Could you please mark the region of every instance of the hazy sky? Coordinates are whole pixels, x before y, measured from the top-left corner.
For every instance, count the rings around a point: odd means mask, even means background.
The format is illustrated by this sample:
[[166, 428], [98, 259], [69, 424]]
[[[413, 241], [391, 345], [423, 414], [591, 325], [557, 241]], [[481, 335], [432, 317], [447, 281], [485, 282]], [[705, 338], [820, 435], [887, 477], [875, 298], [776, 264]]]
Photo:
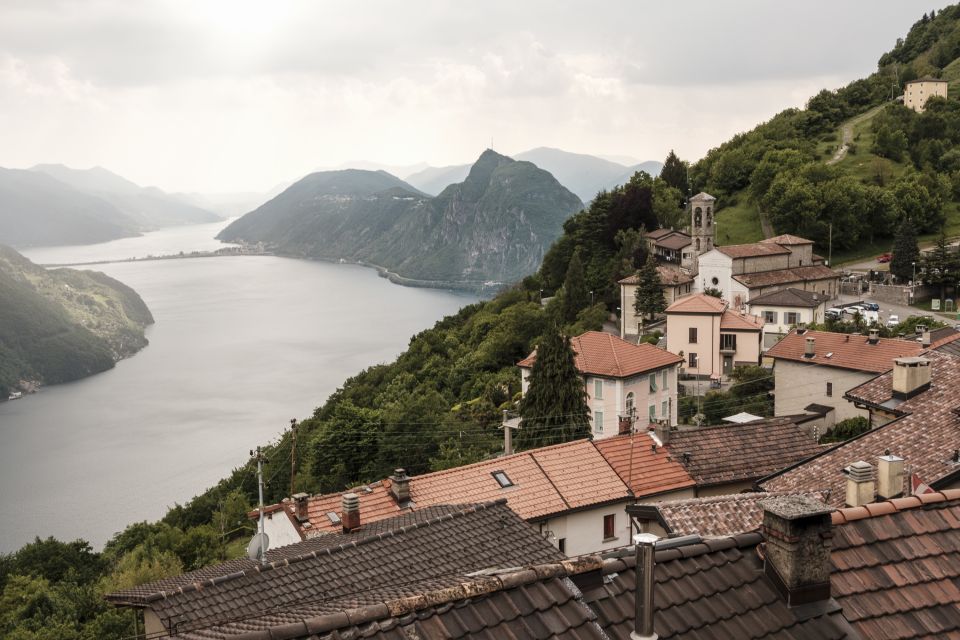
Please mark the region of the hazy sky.
[[0, 0], [0, 166], [20, 168], [47, 161], [78, 167], [105, 166], [137, 182], [167, 189], [206, 192], [264, 190], [318, 168], [362, 159], [397, 165], [425, 162], [440, 165], [470, 162], [488, 145], [507, 154], [545, 145], [585, 153], [661, 160], [671, 147], [688, 160], [787, 107], [801, 105], [822, 87], [835, 88], [875, 70], [876, 61], [925, 12], [948, 3], [883, 0], [776, 2], [770, 0], [579, 2], [526, 0], [349, 2], [261, 0]]

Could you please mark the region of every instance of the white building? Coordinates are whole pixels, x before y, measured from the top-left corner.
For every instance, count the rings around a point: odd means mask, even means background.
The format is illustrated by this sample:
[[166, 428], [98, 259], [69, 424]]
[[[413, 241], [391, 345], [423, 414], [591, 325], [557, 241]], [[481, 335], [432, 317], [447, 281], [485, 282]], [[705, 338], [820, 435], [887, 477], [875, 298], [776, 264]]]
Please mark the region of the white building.
[[763, 346], [764, 352], [774, 345], [792, 329], [799, 325], [807, 325], [823, 322], [827, 301], [820, 293], [791, 288], [770, 292], [748, 300], [747, 305], [750, 314], [760, 317], [763, 321]]
[[917, 112], [923, 112], [925, 104], [930, 97], [936, 96], [946, 98], [948, 97], [948, 80], [926, 77], [915, 80], [906, 83], [904, 89], [904, 105]]

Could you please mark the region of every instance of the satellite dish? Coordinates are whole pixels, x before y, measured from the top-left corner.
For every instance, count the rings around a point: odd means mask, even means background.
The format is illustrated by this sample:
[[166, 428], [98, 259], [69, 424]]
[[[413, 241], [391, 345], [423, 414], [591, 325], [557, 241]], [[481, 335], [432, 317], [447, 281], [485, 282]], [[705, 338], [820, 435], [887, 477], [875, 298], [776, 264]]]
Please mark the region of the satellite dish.
[[257, 532], [252, 538], [247, 547], [247, 555], [249, 559], [256, 561], [262, 561], [269, 546], [269, 536], [264, 532]]

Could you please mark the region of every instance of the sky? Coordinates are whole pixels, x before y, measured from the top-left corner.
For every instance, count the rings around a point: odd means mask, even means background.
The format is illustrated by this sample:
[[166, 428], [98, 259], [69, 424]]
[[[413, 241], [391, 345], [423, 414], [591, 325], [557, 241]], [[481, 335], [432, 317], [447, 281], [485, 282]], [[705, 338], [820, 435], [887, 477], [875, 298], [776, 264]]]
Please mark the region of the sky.
[[62, 163], [79, 169], [100, 165], [139, 183], [174, 191], [214, 193], [264, 191], [320, 168], [348, 166], [362, 160], [406, 167], [423, 163], [438, 166], [471, 162], [488, 146], [508, 155], [541, 146], [597, 155], [661, 161], [671, 148], [689, 161], [785, 108], [798, 107], [822, 88], [835, 88], [875, 71], [877, 59], [926, 11], [948, 5], [944, 2], [911, 3], [891, 0], [775, 2], [771, 0], [574, 2], [562, 0], [465, 1], [113, 0], [0, 0], [0, 167], [25, 168], [40, 163]]

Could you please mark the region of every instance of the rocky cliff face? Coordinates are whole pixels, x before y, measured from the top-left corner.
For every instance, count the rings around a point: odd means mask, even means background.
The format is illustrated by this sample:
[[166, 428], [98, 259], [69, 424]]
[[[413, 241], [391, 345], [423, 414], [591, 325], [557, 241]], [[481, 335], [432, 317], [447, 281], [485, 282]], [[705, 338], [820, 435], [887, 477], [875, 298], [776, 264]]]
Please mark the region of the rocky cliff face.
[[581, 201], [546, 172], [527, 162], [518, 162], [489, 150], [482, 154], [464, 181], [448, 187], [434, 199], [384, 172], [356, 171], [326, 172], [310, 175], [267, 204], [237, 221], [222, 232], [220, 239], [269, 242], [281, 251], [303, 256], [364, 261], [386, 268], [406, 278], [444, 285], [479, 285], [486, 281], [510, 282], [536, 271], [548, 246], [561, 234], [563, 221], [582, 207]]

